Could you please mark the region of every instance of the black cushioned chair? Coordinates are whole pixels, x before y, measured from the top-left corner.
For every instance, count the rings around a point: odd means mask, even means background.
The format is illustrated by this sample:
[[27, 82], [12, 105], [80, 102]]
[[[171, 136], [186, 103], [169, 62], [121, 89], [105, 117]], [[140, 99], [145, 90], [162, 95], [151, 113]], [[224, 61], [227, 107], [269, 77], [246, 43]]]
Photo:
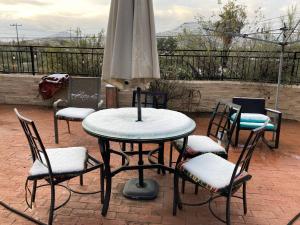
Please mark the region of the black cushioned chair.
[[103, 102], [100, 98], [100, 81], [101, 83], [100, 77], [70, 77], [69, 80], [68, 96], [68, 100], [59, 99], [53, 104], [54, 114], [54, 123], [55, 139], [55, 143], [59, 143], [58, 128], [58, 120], [66, 120], [68, 127], [68, 131], [70, 134], [70, 128], [69, 121], [82, 121], [85, 117], [101, 108]]
[[[76, 147], [60, 148], [46, 149], [43, 144], [36, 127], [33, 121], [24, 117], [15, 109], [15, 112], [20, 122], [28, 141], [31, 152], [33, 163], [29, 171], [29, 174], [26, 181], [26, 203], [31, 208], [35, 200], [37, 189], [44, 186], [49, 185], [51, 191], [49, 215], [47, 224], [50, 225], [53, 223], [53, 219], [54, 211], [65, 205], [69, 200], [71, 196], [71, 192], [82, 194], [92, 194], [101, 192], [101, 202], [103, 202], [104, 181], [103, 172], [103, 164], [88, 154], [86, 147]], [[72, 190], [68, 187], [63, 185], [62, 182], [66, 181], [94, 170], [99, 170], [100, 174], [100, 184], [101, 190], [96, 192], [84, 193]], [[58, 206], [55, 205], [55, 186], [60, 186], [66, 188], [69, 192], [69, 196], [65, 202]], [[16, 211], [6, 206], [4, 206], [24, 217], [38, 224], [45, 224], [25, 214]], [[31, 191], [28, 186], [29, 180], [34, 183]], [[47, 182], [38, 186], [38, 182], [43, 180]], [[29, 203], [27, 197], [27, 191], [31, 194]]]
[[265, 132], [272, 132], [272, 140], [263, 139], [270, 148], [278, 148], [280, 135], [281, 123], [282, 113], [277, 110], [265, 108], [265, 99], [261, 98], [233, 97], [232, 102], [241, 106], [242, 108], [241, 112], [241, 116], [238, 118], [238, 122], [236, 128], [235, 142], [235, 146], [237, 146], [239, 141], [239, 136], [240, 130], [251, 130], [261, 126], [266, 120], [270, 120], [266, 127]]
[[[231, 115], [234, 113], [240, 115], [241, 111], [241, 107], [230, 102], [221, 101], [217, 103], [217, 104], [211, 116], [208, 126], [206, 135], [190, 135], [188, 138], [188, 142], [186, 146], [186, 150], [184, 155], [184, 159], [192, 158], [199, 155], [207, 153], [213, 153], [218, 155], [226, 159], [228, 158], [228, 152], [231, 142], [232, 137], [235, 127], [237, 123], [237, 118], [231, 122], [230, 121]], [[182, 150], [183, 140], [182, 138], [171, 143], [169, 161], [169, 166], [171, 167], [173, 163], [173, 150], [174, 146], [177, 151]], [[182, 193], [184, 193], [185, 183], [183, 178], [182, 185]], [[195, 187], [195, 193], [199, 192], [198, 191], [198, 186]]]
[[[206, 135], [190, 135], [188, 141], [184, 158], [191, 158], [201, 154], [208, 153], [208, 152], [217, 154], [227, 159], [228, 155], [227, 155], [229, 147], [231, 143], [231, 139], [237, 122], [237, 117], [231, 124], [230, 121], [231, 116], [234, 112], [235, 114], [240, 115], [241, 106], [229, 102], [221, 101], [217, 103], [217, 104], [211, 116], [208, 126], [207, 130]], [[171, 167], [172, 163], [173, 154], [173, 148], [179, 151], [181, 148], [182, 150], [183, 139], [172, 141], [171, 145], [169, 166]]]
[[[177, 214], [177, 208], [182, 209], [182, 205], [193, 206], [200, 206], [208, 203], [210, 210], [215, 217], [228, 225], [231, 225], [230, 216], [230, 212], [232, 197], [237, 197], [243, 200], [244, 215], [247, 213], [246, 190], [246, 184], [252, 177], [248, 171], [252, 155], [257, 143], [263, 134], [266, 124], [263, 124], [263, 126], [252, 130], [238, 159], [235, 164], [215, 154], [209, 153], [203, 154], [188, 160], [184, 160], [185, 151], [181, 152], [177, 160], [174, 175], [174, 187], [173, 210], [173, 215]], [[208, 191], [210, 196], [206, 201], [200, 203], [182, 202], [179, 191], [179, 177], [180, 177], [202, 187]], [[211, 207], [211, 202], [215, 199], [221, 197], [226, 197], [226, 219], [224, 220], [215, 214]], [[240, 188], [242, 188], [242, 196], [235, 195]], [[186, 142], [182, 144], [186, 146]]]

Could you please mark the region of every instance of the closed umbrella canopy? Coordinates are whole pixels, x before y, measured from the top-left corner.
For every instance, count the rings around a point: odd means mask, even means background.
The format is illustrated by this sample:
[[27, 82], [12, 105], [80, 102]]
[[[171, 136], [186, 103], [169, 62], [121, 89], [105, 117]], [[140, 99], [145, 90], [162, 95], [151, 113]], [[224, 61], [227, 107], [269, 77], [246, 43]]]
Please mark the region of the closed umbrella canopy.
[[159, 64], [156, 39], [154, 17], [152, 0], [112, 0], [111, 5], [106, 40], [102, 72], [103, 79], [108, 82], [115, 84], [114, 81], [118, 81], [123, 84], [127, 81], [140, 82], [138, 83], [144, 82], [145, 79], [155, 79], [160, 78]]

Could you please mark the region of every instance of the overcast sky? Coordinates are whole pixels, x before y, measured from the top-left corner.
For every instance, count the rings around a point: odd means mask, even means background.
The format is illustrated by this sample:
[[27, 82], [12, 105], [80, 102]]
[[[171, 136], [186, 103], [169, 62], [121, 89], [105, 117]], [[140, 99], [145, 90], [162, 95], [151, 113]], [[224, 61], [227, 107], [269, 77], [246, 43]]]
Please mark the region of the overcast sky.
[[[109, 11], [110, 0], [0, 0], [0, 37], [14, 35], [14, 29], [8, 25], [15, 23], [23, 24], [20, 28], [20, 36], [24, 35], [37, 36], [45, 34], [53, 34], [58, 32], [65, 31], [79, 27], [86, 33], [95, 33], [102, 29], [106, 30]], [[213, 14], [217, 14], [221, 10], [220, 0], [153, 0], [155, 12], [156, 28], [158, 32], [172, 29], [184, 22], [194, 21], [196, 15], [201, 15], [205, 17], [209, 17]], [[286, 14], [288, 6], [298, 4], [297, 12], [300, 18], [300, 0], [238, 0], [238, 2], [247, 6], [248, 17], [252, 18], [255, 10], [261, 7], [262, 11], [266, 18], [271, 18], [280, 16]], [[228, 0], [221, 0], [222, 4]]]

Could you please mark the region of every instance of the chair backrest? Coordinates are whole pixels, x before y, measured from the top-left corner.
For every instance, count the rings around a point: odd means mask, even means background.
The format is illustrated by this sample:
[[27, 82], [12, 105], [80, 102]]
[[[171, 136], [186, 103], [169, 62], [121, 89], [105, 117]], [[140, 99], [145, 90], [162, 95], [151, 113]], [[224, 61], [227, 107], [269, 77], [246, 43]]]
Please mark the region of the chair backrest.
[[[231, 141], [232, 135], [237, 123], [239, 116], [240, 118], [241, 110], [241, 106], [234, 104], [230, 102], [221, 101], [219, 102], [218, 102], [216, 107], [214, 110], [210, 119], [207, 131], [207, 136], [212, 138], [220, 143], [225, 148], [226, 152], [228, 151]], [[232, 121], [231, 119], [231, 115], [233, 114], [236, 113], [236, 115]]]
[[[167, 94], [162, 92], [161, 92], [142, 91], [141, 92], [141, 103], [142, 107], [149, 108], [155, 108], [166, 109], [167, 107]], [[132, 107], [135, 107], [137, 103], [137, 92], [135, 89], [133, 92], [132, 103]]]
[[39, 134], [33, 121], [21, 115], [16, 108], [14, 110], [19, 120], [29, 144], [30, 149], [31, 151], [33, 163], [35, 160], [39, 160], [42, 164], [48, 168], [50, 177], [52, 175], [52, 171], [49, 159], [42, 141]]
[[[264, 125], [251, 131], [249, 136], [238, 159], [235, 166], [231, 179], [229, 187], [232, 188], [239, 185], [243, 182], [243, 175], [247, 173], [244, 172], [248, 172], [248, 171], [252, 156], [258, 142], [263, 135], [266, 126], [268, 122], [268, 120]], [[252, 178], [248, 176], [248, 179]]]
[[100, 101], [100, 81], [101, 83], [100, 77], [70, 77], [69, 82], [69, 90], [68, 97], [69, 105], [72, 106], [77, 107], [90, 108], [97, 109], [99, 101]]
[[238, 97], [234, 97], [232, 100], [233, 103], [238, 105], [242, 106], [242, 113], [254, 113], [265, 114], [265, 99], [263, 98], [256, 98]]

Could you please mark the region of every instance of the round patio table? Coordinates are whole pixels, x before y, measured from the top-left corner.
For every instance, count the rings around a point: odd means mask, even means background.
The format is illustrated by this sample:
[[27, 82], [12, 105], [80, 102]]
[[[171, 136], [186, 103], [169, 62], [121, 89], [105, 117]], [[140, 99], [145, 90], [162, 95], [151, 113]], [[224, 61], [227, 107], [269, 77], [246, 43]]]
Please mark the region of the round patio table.
[[[153, 199], [157, 196], [158, 190], [158, 185], [153, 179], [144, 179], [143, 174], [143, 169], [154, 168], [173, 170], [163, 164], [163, 156], [158, 158], [157, 164], [152, 162], [144, 165], [142, 145], [145, 143], [159, 144], [159, 150], [163, 150], [164, 143], [168, 141], [184, 138], [183, 150], [185, 148], [188, 136], [195, 130], [196, 124], [191, 118], [179, 112], [164, 109], [142, 108], [142, 121], [137, 121], [137, 108], [116, 108], [110, 109], [101, 110], [91, 114], [84, 119], [82, 123], [83, 129], [89, 134], [98, 138], [99, 146], [105, 169], [104, 174], [106, 181], [105, 196], [102, 211], [102, 215], [106, 215], [109, 205], [111, 190], [111, 178], [115, 175], [122, 171], [131, 170], [138, 170], [139, 175], [139, 179], [132, 179], [127, 182], [124, 187], [123, 193], [126, 197], [136, 199]], [[115, 150], [110, 147], [110, 141], [133, 143], [138, 143], [138, 165], [129, 165], [129, 157], [124, 152]], [[110, 163], [111, 154], [116, 154], [122, 157], [125, 163], [121, 166], [112, 170]], [[155, 150], [149, 153], [149, 160]]]

